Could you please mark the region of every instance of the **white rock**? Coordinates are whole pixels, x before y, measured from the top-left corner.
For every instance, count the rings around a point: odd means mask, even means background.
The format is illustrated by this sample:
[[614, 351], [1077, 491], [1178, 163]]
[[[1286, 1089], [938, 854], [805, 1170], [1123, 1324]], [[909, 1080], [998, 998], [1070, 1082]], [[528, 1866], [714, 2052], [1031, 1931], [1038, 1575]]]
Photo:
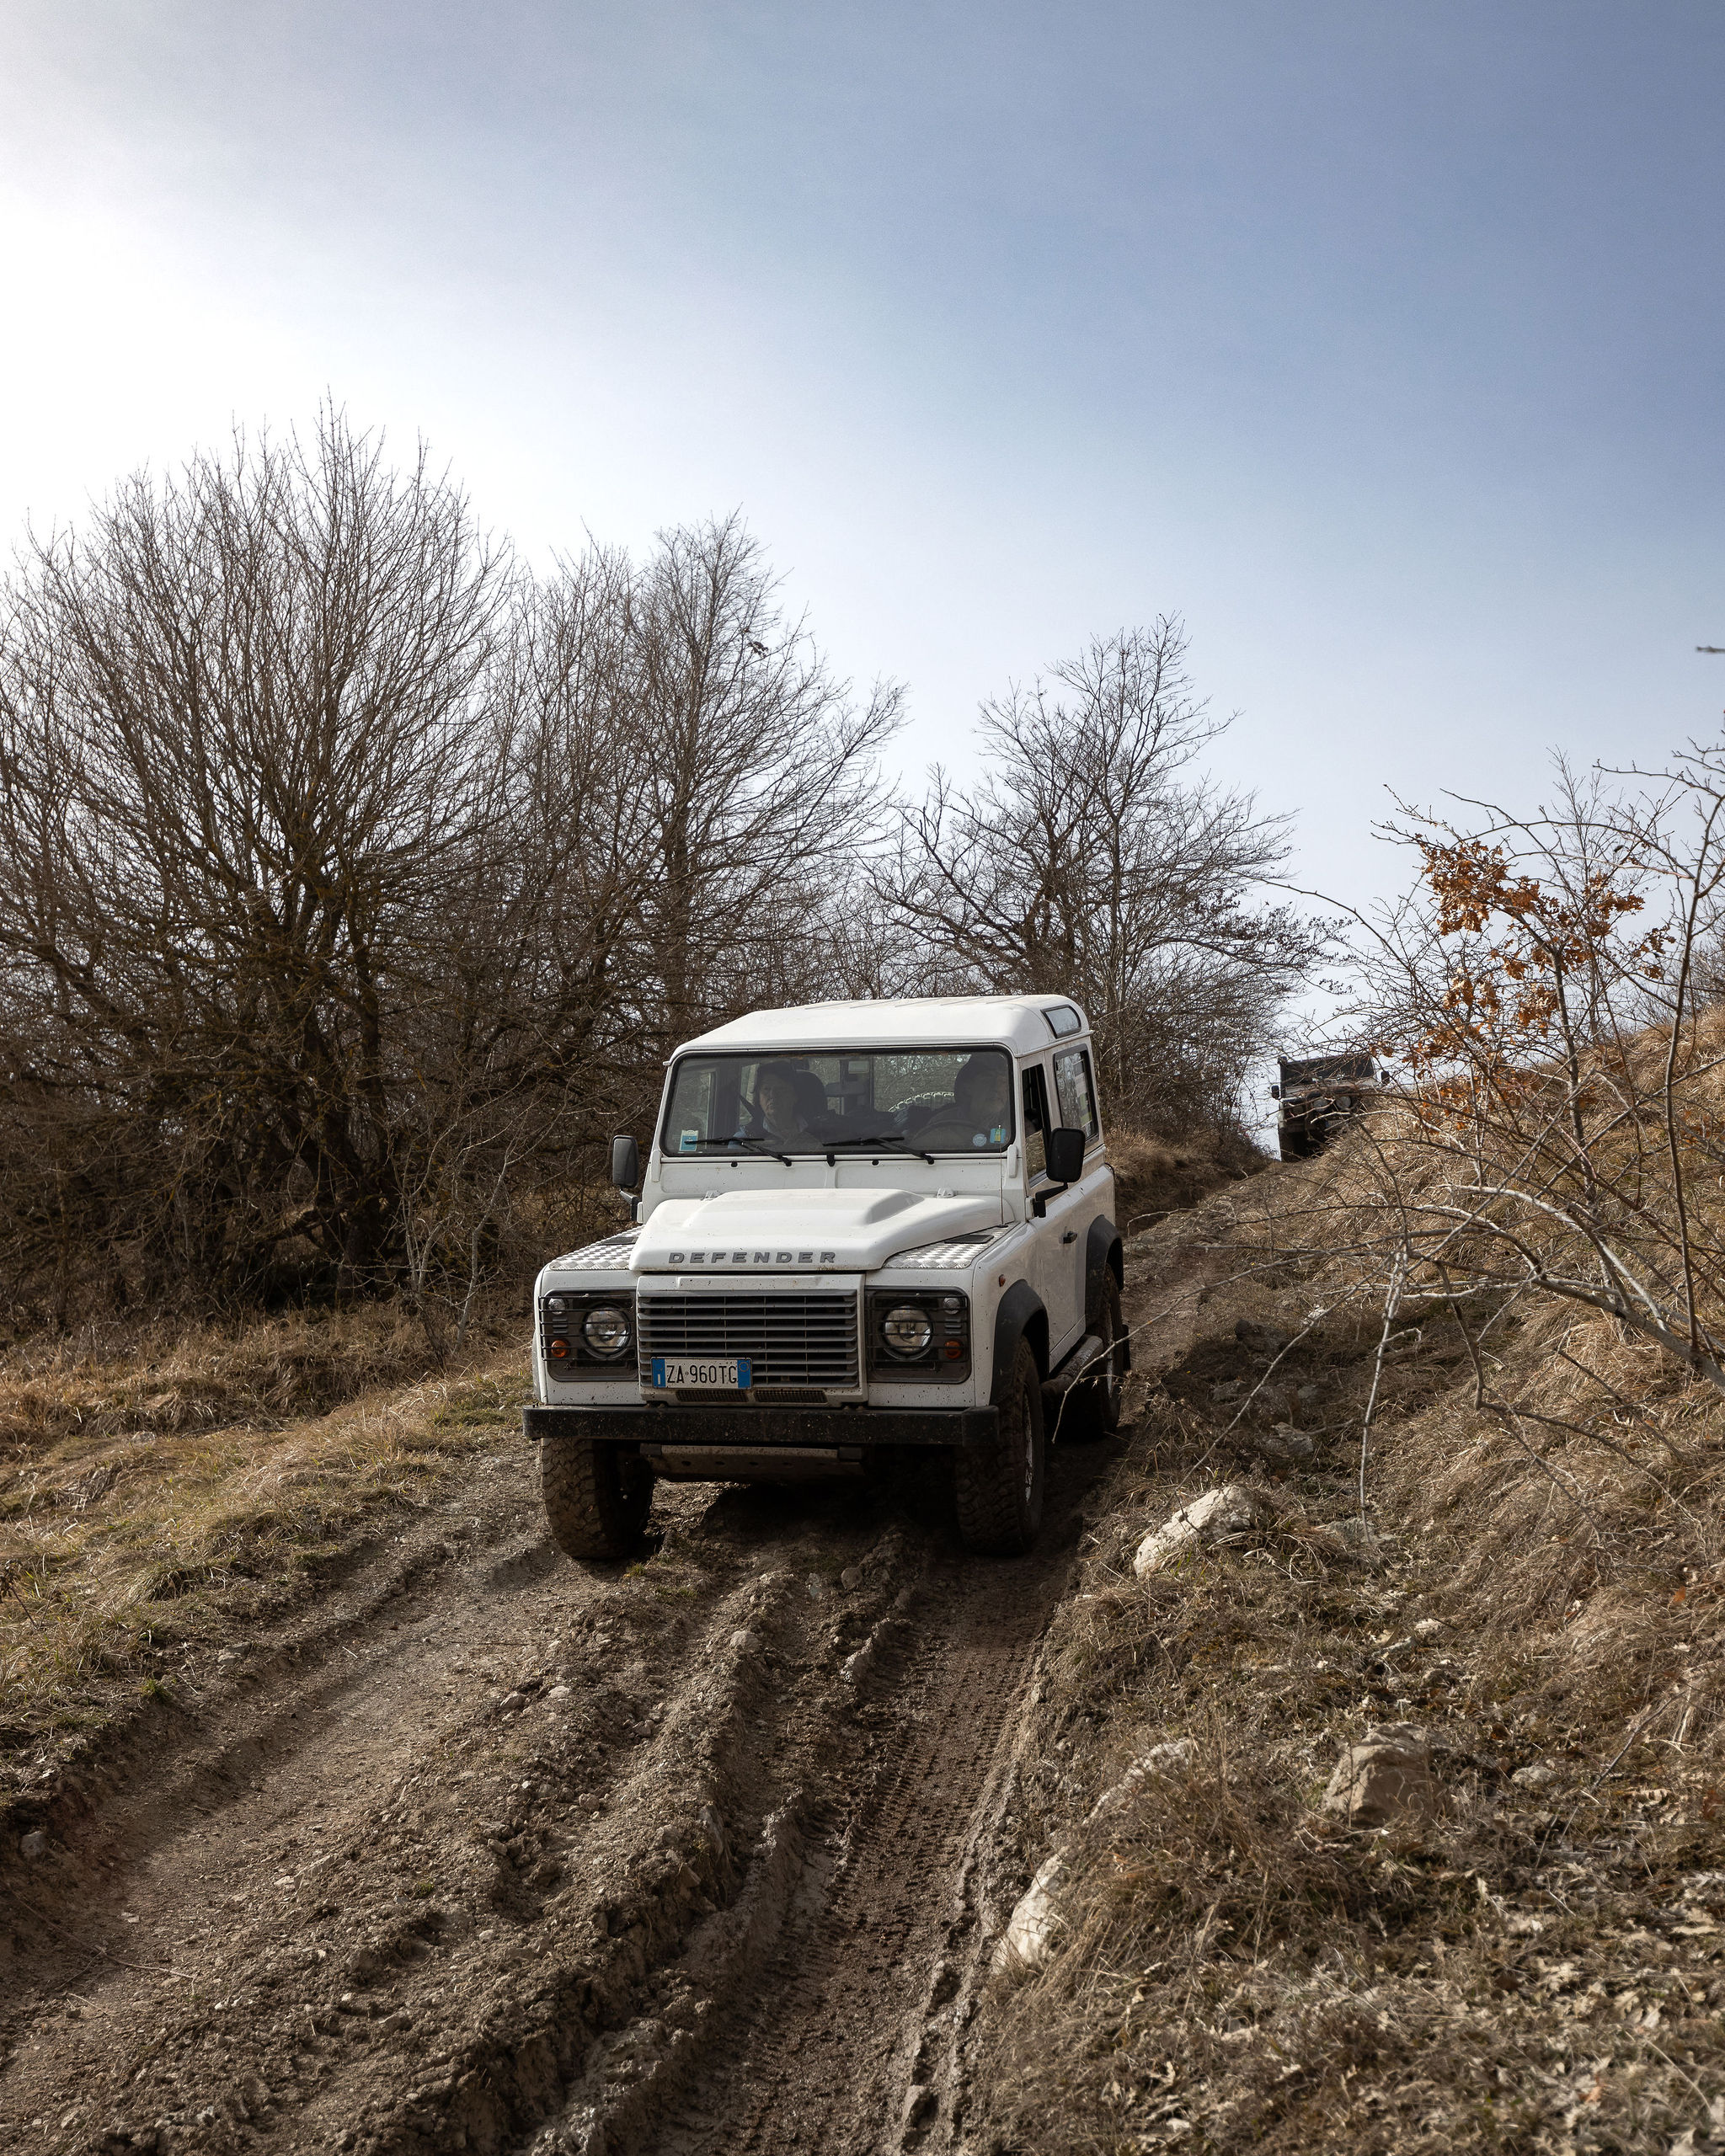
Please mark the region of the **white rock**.
[[20, 1852], [26, 1861], [34, 1862], [39, 1860], [46, 1854], [47, 1838], [44, 1830], [36, 1830], [22, 1836], [19, 1845]]
[[1066, 1870], [1065, 1853], [1057, 1850], [1039, 1870], [1030, 1886], [1016, 1907], [993, 1958], [995, 1969], [1001, 1972], [1026, 1973], [1042, 1967], [1052, 1955], [1057, 1935], [1065, 1922], [1057, 1906], [1056, 1893]]
[[1164, 1525], [1143, 1539], [1134, 1559], [1134, 1572], [1140, 1580], [1157, 1572], [1204, 1543], [1213, 1544], [1252, 1530], [1279, 1517], [1280, 1509], [1266, 1492], [1246, 1485], [1226, 1483], [1210, 1491], [1174, 1513]]
[[1441, 1635], [1447, 1628], [1443, 1620], [1431, 1616], [1418, 1620], [1413, 1628], [1413, 1637], [1422, 1641], [1433, 1640]]
[[824, 1598], [827, 1591], [826, 1582], [818, 1575], [809, 1576], [806, 1583], [806, 1592], [810, 1600], [819, 1600]]
[[745, 1629], [739, 1629], [730, 1636], [730, 1647], [739, 1656], [757, 1651], [761, 1643], [758, 1635]]
[[1547, 1786], [1557, 1779], [1557, 1770], [1546, 1763], [1534, 1763], [1513, 1772], [1509, 1777], [1511, 1784], [1529, 1789], [1536, 1790]]

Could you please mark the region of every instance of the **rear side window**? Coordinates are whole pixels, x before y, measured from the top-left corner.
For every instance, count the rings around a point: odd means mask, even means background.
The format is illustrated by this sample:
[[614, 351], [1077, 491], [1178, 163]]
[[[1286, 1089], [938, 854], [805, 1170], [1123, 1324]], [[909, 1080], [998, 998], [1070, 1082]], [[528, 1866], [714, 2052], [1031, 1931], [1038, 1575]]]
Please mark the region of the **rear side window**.
[[1054, 1059], [1055, 1081], [1061, 1126], [1082, 1130], [1087, 1145], [1096, 1143], [1101, 1136], [1087, 1049], [1077, 1048], [1056, 1052]]
[[1045, 1137], [1049, 1124], [1047, 1095], [1044, 1070], [1039, 1064], [1026, 1067], [1023, 1074], [1023, 1102], [1027, 1171], [1032, 1178], [1046, 1174]]

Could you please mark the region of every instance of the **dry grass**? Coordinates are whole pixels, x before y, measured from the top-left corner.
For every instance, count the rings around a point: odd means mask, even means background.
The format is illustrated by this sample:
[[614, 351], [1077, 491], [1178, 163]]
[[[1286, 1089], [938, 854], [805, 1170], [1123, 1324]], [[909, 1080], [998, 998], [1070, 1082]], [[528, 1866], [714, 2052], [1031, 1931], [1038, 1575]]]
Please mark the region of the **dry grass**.
[[524, 1386], [516, 1326], [479, 1340], [459, 1367], [432, 1369], [423, 1332], [387, 1307], [328, 1317], [280, 1316], [238, 1329], [135, 1337], [112, 1355], [87, 1342], [22, 1349], [0, 1366], [0, 1779], [56, 1732], [62, 1750], [149, 1691], [188, 1638], [219, 1631], [295, 1598], [312, 1573], [381, 1512], [429, 1504], [476, 1450], [509, 1442]]
[[[1267, 1177], [1141, 1247], [1137, 1279], [1164, 1265], [1167, 1300], [1206, 1241], [1227, 1273], [1162, 1358], [1085, 1564], [1081, 1594], [1057, 1618], [1018, 1826], [1026, 1878], [1054, 1845], [1073, 1851], [1061, 1947], [1044, 1972], [990, 2003], [985, 2147], [1051, 2150], [1645, 2150], [1725, 2146], [1725, 1485], [1717, 1397], [1598, 1317], [1509, 1302], [1462, 1312], [1522, 1422], [1476, 1410], [1474, 1361], [1455, 1316], [1413, 1299], [1385, 1350], [1368, 1486], [1381, 1543], [1343, 1561], [1288, 1532], [1140, 1583], [1130, 1571], [1137, 1540], [1208, 1480], [1246, 1471], [1215, 1385], [1279, 1385], [1317, 1445], [1310, 1469], [1283, 1486], [1312, 1520], [1350, 1518], [1362, 1410], [1383, 1338], [1382, 1303], [1353, 1209], [1371, 1166], [1343, 1149], [1300, 1171]], [[1349, 1829], [1321, 1807], [1341, 1747], [1390, 1721], [1427, 1731], [1445, 1805], [1436, 1821], [1378, 1834]], [[1191, 1737], [1196, 1756], [1171, 1782], [1151, 1778], [1087, 1827], [1090, 1807], [1151, 1745]], [[1252, 1324], [1299, 1337], [1274, 1370]]]
[[[1343, 1339], [1356, 1363], [1383, 1348], [1381, 1396], [1371, 1443], [1370, 1500], [1443, 1569], [1455, 1611], [1518, 1658], [1534, 1657], [1546, 1690], [1602, 1717], [1685, 1654], [1695, 1669], [1665, 1736], [1692, 1753], [1719, 1721], [1707, 1617], [1725, 1581], [1725, 1401], [1671, 1358], [1605, 1315], [1550, 1297], [1488, 1290], [1454, 1305], [1424, 1290], [1442, 1283], [1415, 1275], [1386, 1334], [1380, 1249], [1386, 1172], [1411, 1182], [1391, 1132], [1374, 1145], [1354, 1141], [1324, 1162], [1258, 1187], [1264, 1203], [1236, 1244], [1261, 1284], [1298, 1287], [1289, 1310], [1328, 1309], [1312, 1340]], [[1364, 1382], [1338, 1408], [1357, 1445]]]
[[1178, 1136], [1110, 1129], [1108, 1139], [1109, 1160], [1116, 1177], [1116, 1219], [1124, 1234], [1140, 1233], [1174, 1212], [1186, 1210], [1212, 1193], [1267, 1166], [1267, 1157], [1241, 1129], [1220, 1127], [1191, 1131]]

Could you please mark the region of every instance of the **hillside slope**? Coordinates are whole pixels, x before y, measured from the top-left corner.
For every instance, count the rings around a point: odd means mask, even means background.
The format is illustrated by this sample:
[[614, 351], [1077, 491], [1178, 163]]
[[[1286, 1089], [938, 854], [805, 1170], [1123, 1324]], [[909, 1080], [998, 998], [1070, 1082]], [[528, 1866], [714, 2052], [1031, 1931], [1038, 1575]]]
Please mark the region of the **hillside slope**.
[[[1388, 1334], [1339, 1232], [1350, 1168], [1344, 1155], [1256, 1177], [1134, 1239], [1128, 1265], [1138, 1414], [1070, 1597], [1051, 1624], [1016, 1826], [1021, 1883], [1062, 1854], [1030, 1956], [996, 1984], [980, 2028], [974, 2144], [998, 2151], [1669, 2149], [1725, 2148], [1725, 1823], [1718, 1817], [1725, 1673], [1718, 1401], [1599, 1317], [1519, 1304], [1496, 1314], [1487, 1336], [1498, 1386], [1546, 1419], [1513, 1425], [1476, 1413], [1471, 1354], [1444, 1307], [1410, 1296]], [[1133, 1566], [1144, 1538], [1201, 1492], [1226, 1481], [1259, 1518], [1141, 1577]], [[1376, 1732], [1380, 1775], [1351, 1822], [1339, 1759]], [[1608, 1386], [1620, 1405], [1605, 1428], [1586, 1429], [1575, 1394]], [[1375, 1376], [1379, 1388], [1360, 1511], [1360, 1426]]]

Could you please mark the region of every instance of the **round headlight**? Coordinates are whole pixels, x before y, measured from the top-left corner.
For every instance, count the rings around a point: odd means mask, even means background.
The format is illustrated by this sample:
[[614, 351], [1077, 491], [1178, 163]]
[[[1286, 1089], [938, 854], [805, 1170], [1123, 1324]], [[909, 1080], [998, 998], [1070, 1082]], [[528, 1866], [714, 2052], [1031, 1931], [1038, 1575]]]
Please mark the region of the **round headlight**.
[[889, 1353], [909, 1360], [925, 1353], [932, 1339], [932, 1330], [930, 1317], [923, 1309], [905, 1304], [889, 1310], [881, 1323], [884, 1342]]
[[590, 1309], [582, 1322], [582, 1334], [589, 1348], [598, 1357], [611, 1358], [622, 1354], [630, 1343], [630, 1327], [625, 1313], [616, 1306], [600, 1305]]

